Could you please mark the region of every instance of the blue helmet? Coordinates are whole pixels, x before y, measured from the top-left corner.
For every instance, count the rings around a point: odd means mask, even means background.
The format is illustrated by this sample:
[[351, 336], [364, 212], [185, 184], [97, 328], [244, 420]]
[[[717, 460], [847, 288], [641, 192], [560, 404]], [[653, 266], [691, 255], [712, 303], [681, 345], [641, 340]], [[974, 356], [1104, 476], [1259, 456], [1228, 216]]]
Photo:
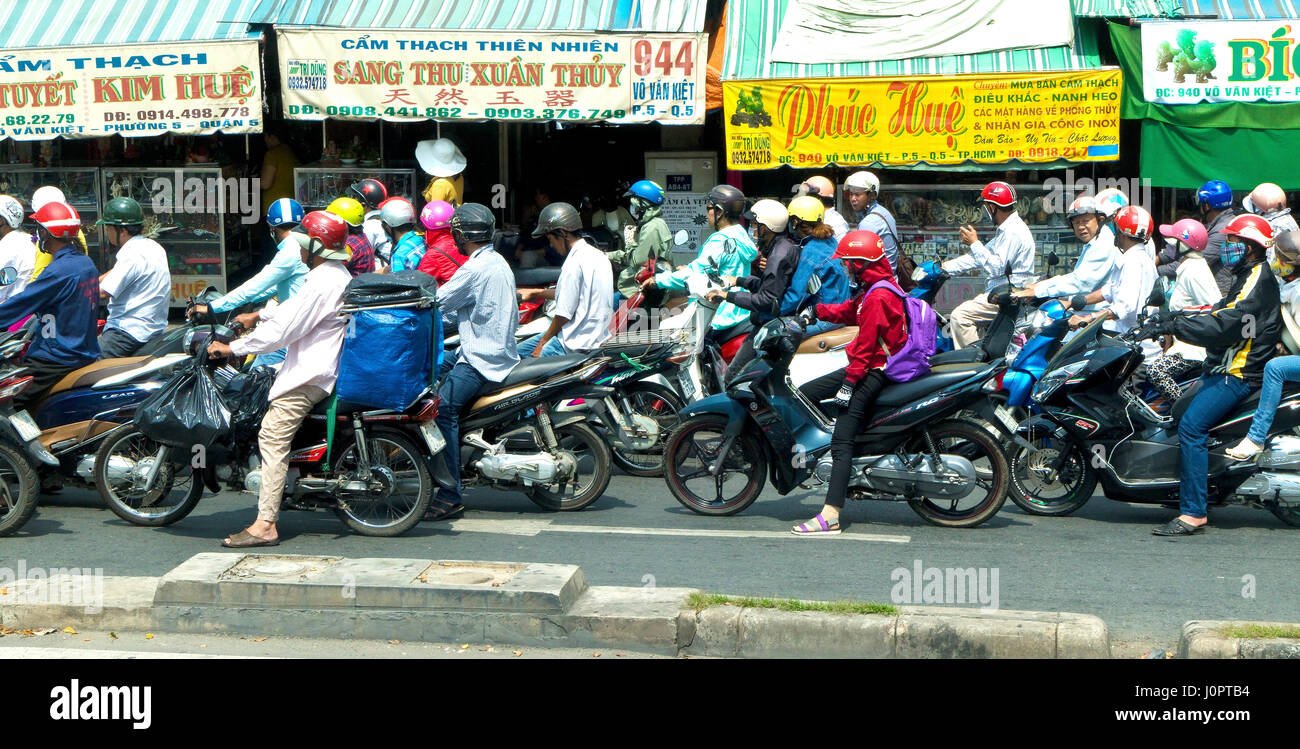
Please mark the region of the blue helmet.
[[1212, 180], [1205, 183], [1197, 192], [1197, 202], [1207, 204], [1212, 210], [1219, 210], [1229, 207], [1232, 203], [1232, 192], [1228, 184], [1220, 180]]
[[634, 196], [639, 197], [654, 205], [661, 205], [664, 200], [664, 189], [654, 182], [649, 180], [641, 180], [631, 185], [624, 197]]
[[304, 211], [300, 204], [295, 200], [287, 198], [282, 198], [274, 201], [267, 210], [266, 219], [268, 224], [272, 227], [299, 225], [304, 218]]

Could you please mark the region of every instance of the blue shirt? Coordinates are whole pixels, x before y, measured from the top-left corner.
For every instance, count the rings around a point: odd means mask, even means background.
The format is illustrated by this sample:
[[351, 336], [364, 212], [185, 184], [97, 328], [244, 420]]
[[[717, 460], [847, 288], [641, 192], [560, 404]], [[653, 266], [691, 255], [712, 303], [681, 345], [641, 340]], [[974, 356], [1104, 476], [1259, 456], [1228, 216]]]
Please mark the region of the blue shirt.
[[38, 279], [0, 305], [0, 328], [6, 328], [30, 315], [36, 315], [40, 326], [28, 349], [28, 358], [63, 366], [80, 367], [99, 359], [101, 354], [97, 339], [99, 292], [98, 272], [90, 258], [71, 247], [64, 247], [58, 251]]
[[426, 245], [422, 236], [413, 231], [408, 231], [393, 247], [391, 257], [391, 272], [395, 273], [404, 270], [417, 268], [426, 250]]
[[[757, 246], [742, 226], [736, 224], [714, 232], [704, 243], [696, 260], [692, 261], [685, 270], [660, 273], [655, 276], [657, 287], [681, 290], [687, 289], [686, 281], [691, 275], [704, 272], [716, 263], [719, 275], [741, 278], [750, 275], [750, 265], [758, 256]], [[727, 329], [750, 318], [750, 312], [729, 302], [724, 302], [718, 307], [710, 327], [715, 330]]]
[[274, 295], [280, 303], [285, 303], [303, 284], [309, 269], [301, 261], [299, 236], [305, 236], [294, 232], [279, 244], [277, 252], [272, 261], [254, 276], [224, 296], [211, 303], [212, 312], [226, 312], [246, 304], [262, 302]]
[[822, 286], [818, 295], [821, 304], [841, 304], [851, 297], [851, 285], [840, 261], [831, 258], [837, 246], [833, 238], [818, 240], [809, 235], [801, 241], [802, 250], [799, 263], [781, 303], [781, 315], [792, 315], [806, 296], [808, 280], [813, 274], [821, 278]]
[[519, 362], [515, 340], [518, 323], [518, 305], [513, 272], [504, 258], [494, 250], [490, 243], [477, 248], [449, 281], [438, 289], [437, 295], [445, 326], [457, 321], [460, 340], [458, 356], [489, 381], [502, 382]]

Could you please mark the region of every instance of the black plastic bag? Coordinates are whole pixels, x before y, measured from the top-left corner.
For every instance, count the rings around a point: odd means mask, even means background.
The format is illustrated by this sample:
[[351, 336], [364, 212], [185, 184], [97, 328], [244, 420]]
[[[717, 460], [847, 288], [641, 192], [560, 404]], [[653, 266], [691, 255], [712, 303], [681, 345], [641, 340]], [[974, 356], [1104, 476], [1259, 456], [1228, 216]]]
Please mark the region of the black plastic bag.
[[422, 301], [433, 301], [436, 297], [437, 282], [432, 276], [416, 269], [409, 269], [394, 273], [368, 273], [355, 277], [344, 290], [344, 306], [381, 306]]
[[209, 445], [229, 431], [231, 415], [218, 387], [201, 361], [205, 352], [201, 349], [195, 357], [178, 369], [176, 374], [165, 385], [139, 405], [134, 415], [133, 424], [147, 437], [162, 444], [177, 447], [191, 448], [196, 445]]
[[230, 431], [233, 439], [237, 441], [246, 441], [255, 438], [260, 429], [261, 422], [269, 406], [269, 393], [277, 371], [271, 367], [259, 366], [248, 372], [242, 372], [231, 379], [226, 385], [223, 391], [224, 400], [230, 409]]

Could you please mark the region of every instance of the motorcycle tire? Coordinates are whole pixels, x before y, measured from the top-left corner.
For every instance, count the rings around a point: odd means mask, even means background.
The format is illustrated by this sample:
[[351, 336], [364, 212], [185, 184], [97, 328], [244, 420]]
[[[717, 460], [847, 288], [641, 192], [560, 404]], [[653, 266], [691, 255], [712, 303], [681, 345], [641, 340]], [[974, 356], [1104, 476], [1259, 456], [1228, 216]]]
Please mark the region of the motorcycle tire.
[[[651, 452], [633, 452], [625, 449], [614, 439], [609, 439], [613, 463], [627, 474], [640, 477], [656, 477], [662, 475], [662, 458], [664, 441], [681, 420], [677, 415], [683, 406], [682, 398], [672, 389], [653, 382], [637, 382], [625, 388], [627, 399], [637, 407], [637, 413], [654, 418], [660, 425], [659, 441]], [[652, 415], [651, 410], [656, 408], [655, 404], [661, 400], [662, 404]], [[647, 400], [637, 401], [638, 396]]]
[[[557, 493], [548, 486], [534, 485], [528, 493], [529, 499], [542, 508], [553, 511], [577, 511], [585, 508], [601, 497], [607, 488], [611, 477], [611, 452], [604, 439], [588, 426], [575, 422], [554, 429], [556, 439], [561, 449], [579, 453], [576, 457], [580, 466], [587, 457], [592, 462], [591, 479], [579, 489], [575, 488], [572, 496], [566, 496], [564, 489], [569, 484], [561, 485]], [[572, 450], [581, 443], [581, 451]]]
[[[909, 506], [928, 523], [944, 527], [975, 527], [985, 522], [997, 514], [1005, 502], [1010, 482], [1009, 477], [1010, 471], [1005, 453], [999, 441], [982, 426], [961, 420], [947, 420], [930, 428], [930, 434], [939, 452], [959, 452], [970, 461], [973, 453], [982, 452], [989, 463], [985, 466], [976, 465], [976, 479], [978, 486], [986, 488], [984, 499], [969, 509], [957, 510], [955, 502], [948, 509], [927, 498], [908, 500]], [[907, 447], [908, 453], [923, 453], [927, 450], [924, 439], [918, 435]], [[947, 447], [943, 444], [945, 440], [956, 440], [955, 444]], [[977, 456], [972, 463], [982, 458]]]
[[[132, 477], [128, 486], [113, 481], [107, 472], [113, 458], [117, 457], [132, 463], [155, 454], [160, 445], [147, 437], [130, 423], [114, 430], [105, 436], [96, 454], [93, 475], [95, 486], [108, 508], [123, 520], [134, 525], [150, 527], [159, 527], [173, 524], [190, 514], [202, 496], [204, 489], [202, 478], [197, 471], [191, 471], [185, 479], [177, 475], [177, 466], [170, 461], [160, 469], [153, 489], [146, 494], [135, 489], [136, 477]], [[178, 480], [182, 487], [172, 501], [157, 512], [142, 509], [142, 504], [158, 505], [161, 499], [172, 494]], [[131, 449], [133, 443], [142, 447]]]
[[[716, 488], [712, 501], [690, 489], [686, 482], [708, 477], [708, 466], [717, 456], [708, 452], [720, 449], [728, 418], [719, 414], [701, 414], [683, 421], [665, 443], [663, 473], [670, 492], [679, 503], [697, 514], [713, 516], [731, 515], [743, 511], [759, 497], [766, 481], [767, 471], [767, 458], [761, 443], [751, 429], [743, 431], [733, 444], [719, 482], [714, 478], [708, 479]], [[721, 497], [727, 474], [738, 474], [745, 477], [745, 483], [739, 485], [739, 492], [729, 500]], [[702, 448], [699, 439], [706, 439]]]
[[[0, 443], [0, 537], [11, 535], [19, 530], [34, 515], [38, 502], [40, 481], [36, 470], [20, 450], [6, 443]], [[17, 488], [10, 488], [15, 481]]]
[[[398, 479], [414, 479], [418, 486], [413, 502], [399, 510], [394, 517], [390, 511], [388, 522], [379, 523], [361, 516], [360, 509], [364, 506], [378, 506], [378, 502], [367, 505], [365, 498], [345, 499], [344, 505], [336, 507], [334, 511], [341, 521], [357, 534], [375, 537], [393, 537], [403, 534], [419, 523], [427, 510], [436, 488], [424, 451], [399, 431], [380, 428], [367, 428], [367, 451], [370, 456], [371, 464], [400, 469], [401, 474]], [[355, 438], [350, 437], [339, 446], [331, 476], [336, 477], [355, 469], [348, 467], [350, 456], [355, 455], [356, 445]]]
[[[1063, 446], [1061, 441], [1049, 433], [1038, 435], [1030, 434], [1028, 441], [1040, 451], [1032, 453], [1016, 445], [1010, 454], [1011, 483], [1010, 497], [1014, 504], [1027, 514], [1041, 516], [1066, 516], [1076, 511], [1089, 501], [1098, 483], [1098, 476], [1089, 463], [1089, 456], [1074, 440], [1066, 440]], [[1048, 463], [1054, 462], [1060, 448], [1068, 450], [1067, 459], [1058, 476], [1044, 487], [1040, 478]], [[1060, 496], [1047, 496], [1047, 490], [1058, 486], [1064, 493]], [[1035, 478], [1040, 486], [1034, 486]]]

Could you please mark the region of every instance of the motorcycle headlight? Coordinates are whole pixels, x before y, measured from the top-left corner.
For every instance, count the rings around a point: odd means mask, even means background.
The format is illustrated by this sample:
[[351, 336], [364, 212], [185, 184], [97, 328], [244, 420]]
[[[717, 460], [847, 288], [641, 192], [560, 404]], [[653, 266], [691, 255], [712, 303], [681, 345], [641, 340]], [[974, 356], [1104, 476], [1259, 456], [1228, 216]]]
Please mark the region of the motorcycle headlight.
[[1031, 397], [1034, 402], [1040, 403], [1048, 398], [1065, 383], [1074, 377], [1087, 366], [1088, 360], [1083, 360], [1063, 366], [1045, 373], [1036, 386]]

